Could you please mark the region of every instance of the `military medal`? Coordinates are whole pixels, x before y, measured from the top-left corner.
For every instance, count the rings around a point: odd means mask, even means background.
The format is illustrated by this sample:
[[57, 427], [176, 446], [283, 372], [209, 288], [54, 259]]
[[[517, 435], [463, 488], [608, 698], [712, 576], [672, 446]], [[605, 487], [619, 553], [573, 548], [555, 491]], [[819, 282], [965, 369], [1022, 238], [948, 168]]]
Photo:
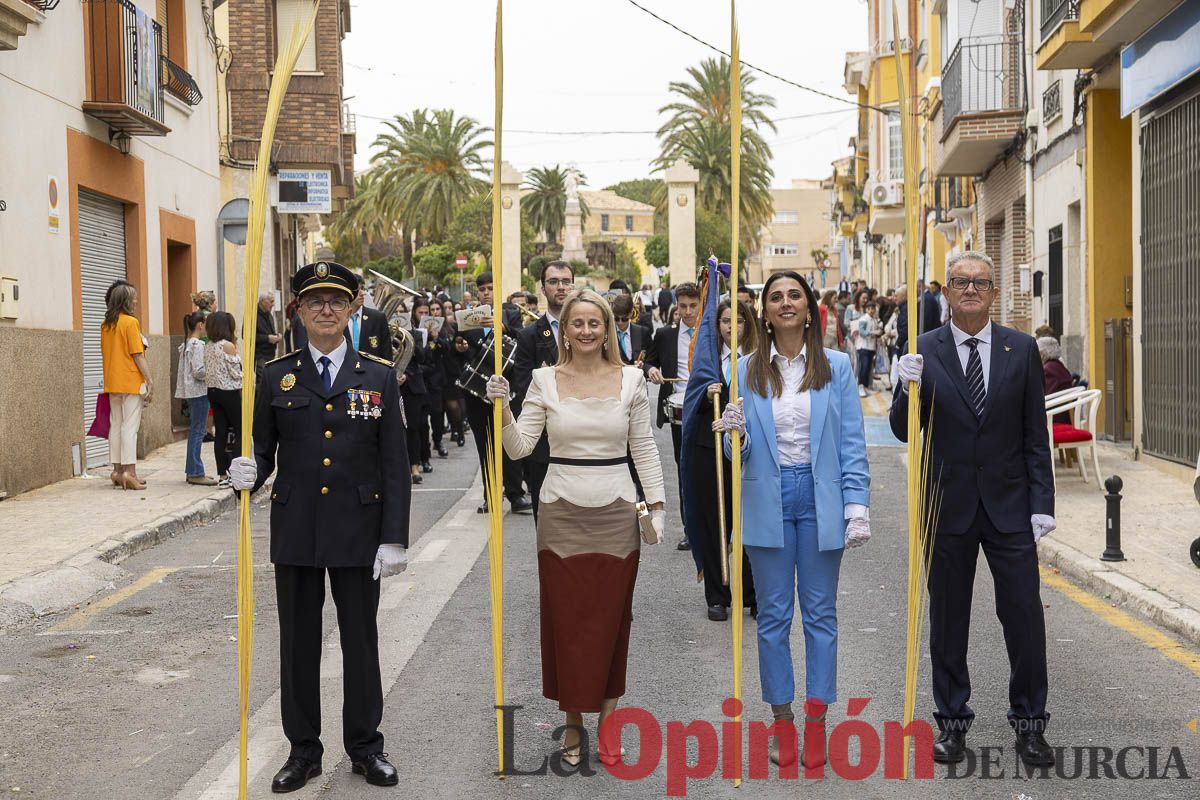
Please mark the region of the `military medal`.
[[380, 418], [382, 414], [380, 406], [381, 400], [381, 395], [376, 392], [371, 392], [371, 402], [372, 406], [371, 411], [371, 416], [376, 419]]
[[286, 373], [281, 379], [279, 384], [282, 391], [286, 392], [292, 389], [296, 383], [296, 378], [294, 373]]
[[348, 413], [351, 417], [356, 416], [356, 411], [355, 394], [354, 390], [350, 390], [347, 392], [349, 400]]

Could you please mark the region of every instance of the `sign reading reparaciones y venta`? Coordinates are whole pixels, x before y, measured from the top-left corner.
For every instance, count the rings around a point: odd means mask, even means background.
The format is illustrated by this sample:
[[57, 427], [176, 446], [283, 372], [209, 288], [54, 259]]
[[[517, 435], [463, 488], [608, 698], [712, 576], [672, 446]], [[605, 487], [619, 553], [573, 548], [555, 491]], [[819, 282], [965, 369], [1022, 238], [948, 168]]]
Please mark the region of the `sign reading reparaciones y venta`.
[[280, 169], [278, 175], [278, 200], [277, 209], [279, 213], [302, 214], [331, 214], [331, 170], [304, 170]]

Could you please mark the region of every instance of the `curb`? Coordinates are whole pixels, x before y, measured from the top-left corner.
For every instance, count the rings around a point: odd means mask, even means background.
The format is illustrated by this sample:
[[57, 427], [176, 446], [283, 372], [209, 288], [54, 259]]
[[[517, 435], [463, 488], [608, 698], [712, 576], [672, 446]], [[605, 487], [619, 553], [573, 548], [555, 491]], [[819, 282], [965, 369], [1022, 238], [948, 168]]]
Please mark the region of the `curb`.
[[1182, 604], [1109, 567], [1107, 563], [1087, 555], [1048, 536], [1039, 543], [1039, 560], [1045, 565], [1056, 568], [1064, 575], [1090, 592], [1136, 612], [1141, 616], [1183, 638], [1193, 645], [1200, 645], [1200, 612]]
[[[189, 529], [208, 522], [237, 507], [237, 495], [229, 490], [219, 490], [177, 511], [165, 514], [144, 525], [126, 531], [82, 550], [61, 562], [34, 574], [21, 577], [0, 586], [0, 632], [22, 625], [32, 620], [67, 609], [87, 601], [98, 592], [111, 588], [122, 572], [116, 565], [134, 555], [182, 534]], [[264, 484], [265, 488], [273, 484], [273, 476]], [[260, 492], [260, 497], [270, 496]]]

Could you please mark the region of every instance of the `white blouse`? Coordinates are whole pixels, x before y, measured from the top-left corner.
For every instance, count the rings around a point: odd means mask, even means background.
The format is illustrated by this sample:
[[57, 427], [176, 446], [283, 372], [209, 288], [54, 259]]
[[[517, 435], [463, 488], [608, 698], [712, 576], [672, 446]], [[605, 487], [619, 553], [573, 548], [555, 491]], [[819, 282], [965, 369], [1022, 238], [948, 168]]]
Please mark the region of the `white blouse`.
[[[503, 428], [502, 437], [505, 451], [513, 460], [527, 457], [535, 448], [544, 429], [548, 436], [551, 454], [556, 457], [578, 459], [601, 459], [622, 458], [631, 453], [648, 504], [665, 501], [663, 473], [651, 426], [650, 408], [645, 377], [638, 367], [624, 367], [621, 372], [621, 390], [618, 398], [561, 398], [558, 393], [555, 367], [535, 368], [519, 417]], [[585, 507], [603, 507], [619, 499], [636, 503], [637, 493], [626, 463], [604, 466], [580, 466], [551, 463], [541, 488], [540, 503], [550, 503], [560, 499]]]
[[799, 386], [805, 374], [806, 360], [806, 345], [795, 359], [790, 360], [781, 354], [772, 342], [771, 351], [772, 362], [780, 369], [784, 385], [781, 395], [772, 399], [772, 408], [776, 431], [778, 455], [781, 467], [811, 463], [811, 399], [809, 391], [799, 392]]

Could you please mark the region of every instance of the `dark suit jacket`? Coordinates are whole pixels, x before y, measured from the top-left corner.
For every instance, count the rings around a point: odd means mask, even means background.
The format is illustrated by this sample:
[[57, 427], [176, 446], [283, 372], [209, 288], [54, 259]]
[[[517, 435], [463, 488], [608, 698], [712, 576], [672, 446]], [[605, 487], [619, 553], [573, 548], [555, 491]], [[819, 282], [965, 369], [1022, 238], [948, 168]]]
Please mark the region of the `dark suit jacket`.
[[[361, 323], [359, 341], [359, 351], [370, 354], [387, 361], [393, 361], [391, 334], [385, 316], [380, 310], [363, 308], [361, 314]], [[346, 334], [347, 340], [352, 339], [348, 324]]]
[[[918, 337], [917, 350], [925, 358], [920, 393], [921, 428], [927, 427], [932, 413], [932, 449], [930, 455], [930, 486], [936, 486], [942, 498], [936, 535], [962, 535], [972, 523], [980, 502], [997, 530], [1007, 533], [1029, 533], [1031, 514], [1054, 515], [1054, 493], [1052, 467], [1045, 416], [1042, 367], [1035, 342], [1030, 336], [993, 323], [987, 397], [982, 418], [977, 417], [970, 402], [964, 371], [956, 351], [949, 324]], [[891, 430], [902, 441], [907, 441], [908, 397], [898, 384], [890, 411]]]
[[[271, 498], [271, 561], [277, 564], [319, 567], [372, 567], [380, 543], [408, 545], [411, 486], [405, 427], [392, 368], [349, 349], [330, 391], [326, 392], [307, 346], [265, 366], [256, 396], [253, 436], [258, 473], [255, 490], [278, 468]], [[351, 388], [375, 393], [368, 405], [380, 415], [350, 413]], [[363, 409], [360, 395], [355, 397], [356, 413]]]
[[[556, 364], [558, 359], [558, 345], [551, 328], [549, 318], [544, 315], [530, 325], [516, 332], [515, 337], [517, 344], [515, 353], [511, 385], [515, 395], [512, 405], [514, 414], [519, 416], [521, 404], [525, 397], [531, 382], [533, 369]], [[528, 458], [533, 461], [541, 463], [549, 463], [550, 454], [547, 436], [544, 431], [537, 445]]]
[[[631, 356], [627, 358], [622, 350], [622, 360], [627, 364], [631, 365], [635, 364], [639, 353], [649, 349], [648, 344], [651, 336], [643, 326], [636, 324], [631, 324], [628, 333], [630, 337], [631, 349]], [[618, 340], [618, 349], [620, 349]]]
[[263, 362], [272, 360], [276, 357], [277, 346], [268, 340], [268, 336], [276, 334], [272, 314], [259, 308], [257, 314], [257, 320], [255, 346], [255, 362]]
[[922, 294], [922, 308], [923, 318], [921, 332], [923, 333], [932, 331], [938, 328], [942, 325], [941, 318], [941, 307], [939, 298], [934, 294], [927, 290]]
[[[656, 331], [647, 354], [646, 368], [657, 367], [665, 379], [678, 377], [678, 344], [679, 324], [661, 327]], [[663, 383], [659, 389], [656, 417], [656, 426], [661, 427], [669, 422], [666, 412], [667, 399], [673, 392], [674, 383]]]

